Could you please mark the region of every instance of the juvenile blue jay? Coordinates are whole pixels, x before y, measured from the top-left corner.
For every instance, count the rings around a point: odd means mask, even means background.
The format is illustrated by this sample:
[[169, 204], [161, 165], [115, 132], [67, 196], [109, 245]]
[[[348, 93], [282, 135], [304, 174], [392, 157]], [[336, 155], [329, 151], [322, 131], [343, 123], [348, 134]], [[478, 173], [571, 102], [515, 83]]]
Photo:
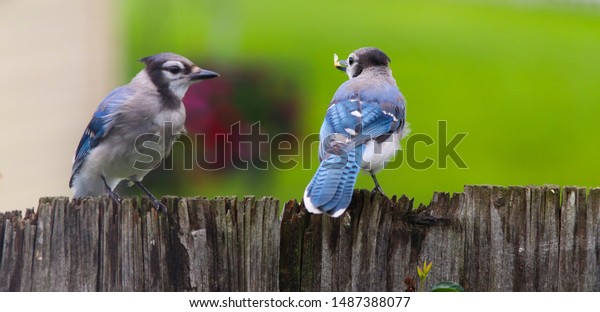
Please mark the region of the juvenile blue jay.
[[334, 61], [337, 68], [347, 73], [349, 79], [338, 88], [327, 110], [320, 134], [319, 157], [321, 161], [319, 168], [304, 192], [304, 203], [307, 210], [312, 213], [319, 214], [324, 212], [334, 217], [340, 217], [349, 205], [359, 170], [368, 171], [374, 182], [376, 191], [383, 192], [375, 176], [394, 155], [400, 147], [399, 142], [406, 133], [405, 124], [405, 100], [399, 90], [388, 66], [390, 59], [384, 52], [375, 48], [361, 48], [350, 54], [347, 60], [337, 61], [337, 54]]
[[[121, 201], [120, 196], [113, 190], [123, 179], [135, 184], [148, 195], [158, 211], [166, 211], [166, 207], [150, 193], [141, 182], [144, 176], [159, 164], [162, 159], [170, 153], [172, 144], [179, 134], [183, 133], [186, 114], [182, 99], [190, 85], [202, 80], [218, 77], [217, 73], [200, 68], [184, 57], [171, 53], [161, 53], [140, 59], [147, 66], [134, 77], [130, 83], [114, 90], [100, 103], [84, 133], [77, 148], [69, 185], [74, 193], [74, 197], [95, 196], [107, 194], [115, 201]], [[154, 157], [139, 151], [149, 148], [155, 151]]]

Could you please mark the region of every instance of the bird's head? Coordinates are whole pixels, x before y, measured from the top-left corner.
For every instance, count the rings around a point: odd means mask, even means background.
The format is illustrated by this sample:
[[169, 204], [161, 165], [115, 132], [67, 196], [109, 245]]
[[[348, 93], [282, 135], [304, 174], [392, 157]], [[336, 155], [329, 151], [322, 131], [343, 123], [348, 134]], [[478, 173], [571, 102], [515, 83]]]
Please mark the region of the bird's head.
[[361, 48], [351, 53], [346, 60], [338, 60], [338, 56], [334, 53], [334, 66], [338, 69], [347, 73], [350, 79], [358, 76], [366, 70], [372, 67], [383, 67], [387, 68], [389, 63], [391, 62], [390, 58], [382, 51], [376, 48], [368, 47], [364, 48]]
[[154, 84], [159, 88], [168, 88], [176, 95], [182, 99], [190, 85], [203, 80], [219, 77], [217, 73], [212, 71], [200, 68], [185, 57], [171, 53], [161, 53], [139, 59], [146, 65], [146, 71]]

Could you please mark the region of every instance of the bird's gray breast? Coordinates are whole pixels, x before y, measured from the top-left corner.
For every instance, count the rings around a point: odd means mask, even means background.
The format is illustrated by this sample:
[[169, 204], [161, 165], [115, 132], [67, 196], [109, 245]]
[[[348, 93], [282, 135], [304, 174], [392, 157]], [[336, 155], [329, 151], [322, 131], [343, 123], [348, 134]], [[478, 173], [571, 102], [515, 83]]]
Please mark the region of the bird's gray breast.
[[146, 174], [160, 164], [163, 158], [170, 153], [172, 144], [184, 130], [184, 125], [186, 116], [183, 104], [175, 109], [166, 109], [154, 103], [146, 102], [144, 106], [137, 106], [135, 110], [131, 111], [114, 130], [114, 135], [112, 139], [118, 141], [111, 144], [110, 157], [106, 158], [115, 160], [106, 165], [106, 171], [111, 171], [109, 175], [124, 178], [131, 178], [139, 181]]
[[152, 136], [153, 140], [158, 140], [155, 144], [155, 149], [161, 154], [161, 159], [165, 157], [170, 153], [172, 144], [184, 131], [184, 127], [186, 115], [184, 106], [180, 105], [178, 109], [164, 109], [159, 112], [152, 118], [153, 130], [152, 132], [154, 136]]

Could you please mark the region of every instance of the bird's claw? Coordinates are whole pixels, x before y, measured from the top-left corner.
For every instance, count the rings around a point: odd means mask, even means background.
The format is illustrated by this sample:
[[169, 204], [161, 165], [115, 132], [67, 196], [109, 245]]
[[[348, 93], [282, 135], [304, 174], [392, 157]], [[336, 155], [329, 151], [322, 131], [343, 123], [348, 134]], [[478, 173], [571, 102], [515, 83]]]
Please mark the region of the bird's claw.
[[375, 186], [373, 190], [371, 192], [372, 194], [376, 193], [380, 193], [381, 195], [386, 196], [381, 187], [379, 186]]
[[108, 195], [111, 200], [112, 200], [114, 205], [117, 206], [121, 204], [122, 202], [122, 198], [115, 192], [111, 191], [107, 193], [109, 194]]
[[152, 200], [154, 207], [158, 213], [163, 212], [163, 213], [167, 213], [168, 208], [167, 210], [166, 204], [165, 206], [161, 201], [157, 200], [159, 199], [154, 198]]
[[147, 195], [157, 211], [158, 213], [162, 212], [166, 213], [168, 209], [167, 209], [166, 205], [165, 205], [160, 201], [142, 184], [138, 181], [134, 181], [135, 186], [136, 185]]
[[386, 196], [377, 179], [375, 175], [376, 174], [371, 173], [371, 176], [375, 185], [375, 186], [371, 193], [373, 195], [377, 192], [384, 196]]
[[120, 196], [114, 191], [109, 187], [104, 176], [101, 176], [102, 181], [103, 181], [106, 192], [108, 195], [112, 200], [114, 205], [117, 206], [121, 204], [122, 200], [121, 196]]

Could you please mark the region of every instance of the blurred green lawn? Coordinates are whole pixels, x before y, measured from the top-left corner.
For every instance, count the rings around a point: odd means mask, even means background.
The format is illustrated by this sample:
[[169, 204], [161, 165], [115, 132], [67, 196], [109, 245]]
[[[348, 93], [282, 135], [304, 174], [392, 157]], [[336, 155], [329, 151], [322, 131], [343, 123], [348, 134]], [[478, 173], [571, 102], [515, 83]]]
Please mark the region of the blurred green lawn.
[[[438, 169], [437, 146], [418, 145], [416, 153], [419, 160], [429, 157], [435, 160], [435, 166], [427, 170], [412, 169], [404, 163], [399, 169], [382, 171], [378, 176], [387, 195], [406, 194], [419, 202], [429, 202], [433, 191], [461, 192], [464, 184], [487, 184], [510, 185], [545, 184], [596, 186], [600, 184], [600, 145], [596, 142], [600, 129], [600, 19], [600, 6], [545, 5], [534, 2], [454, 1], [325, 1], [315, 4], [304, 1], [202, 1], [182, 0], [165, 2], [136, 0], [121, 2], [124, 23], [122, 27], [123, 63], [128, 66], [123, 75], [124, 82], [141, 69], [141, 65], [131, 61], [153, 53], [171, 51], [188, 56], [202, 66], [202, 60], [234, 67], [239, 64], [271, 64], [296, 81], [302, 95], [298, 135], [318, 132], [328, 104], [335, 90], [347, 77], [332, 67], [333, 52], [345, 58], [354, 49], [364, 46], [378, 46], [391, 57], [394, 75], [407, 100], [407, 119], [414, 133], [426, 133], [436, 140], [438, 120], [447, 120], [449, 138], [460, 132], [469, 133], [456, 149], [469, 168], [460, 170], [451, 161], [446, 169]], [[298, 167], [293, 170], [264, 173], [269, 178], [256, 180], [257, 173], [231, 172], [224, 174], [206, 173], [209, 183], [177, 190], [168, 187], [160, 188], [164, 194], [213, 196], [220, 195], [272, 195], [284, 201], [294, 197], [299, 199], [316, 168], [305, 170]], [[363, 174], [356, 185], [360, 188], [373, 188], [372, 180]]]

